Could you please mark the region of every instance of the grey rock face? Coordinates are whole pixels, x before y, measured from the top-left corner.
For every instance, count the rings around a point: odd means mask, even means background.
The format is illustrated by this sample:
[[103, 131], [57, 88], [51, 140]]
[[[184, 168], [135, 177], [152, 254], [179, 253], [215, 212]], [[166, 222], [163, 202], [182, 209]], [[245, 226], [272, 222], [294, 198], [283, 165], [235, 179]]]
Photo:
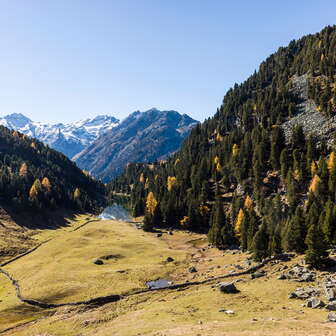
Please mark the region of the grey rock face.
[[330, 144], [332, 140], [334, 131], [336, 130], [336, 116], [332, 117], [328, 117], [319, 111], [314, 101], [308, 99], [308, 75], [303, 75], [301, 76], [295, 76], [291, 82], [293, 87], [292, 89], [302, 101], [297, 107], [298, 113], [289, 120], [281, 125], [284, 131], [287, 140], [289, 140], [291, 136], [293, 127], [300, 124], [306, 134], [312, 134], [317, 136], [321, 139], [325, 139]]

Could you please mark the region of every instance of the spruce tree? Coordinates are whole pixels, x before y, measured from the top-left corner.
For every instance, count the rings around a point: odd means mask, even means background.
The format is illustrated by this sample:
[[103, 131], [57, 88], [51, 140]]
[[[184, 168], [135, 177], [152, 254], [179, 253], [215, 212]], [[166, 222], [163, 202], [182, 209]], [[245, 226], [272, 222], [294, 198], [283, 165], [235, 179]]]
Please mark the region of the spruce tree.
[[267, 228], [265, 223], [263, 223], [259, 228], [253, 239], [253, 256], [256, 261], [260, 261], [266, 257], [267, 257], [269, 253], [268, 249], [269, 243], [269, 236], [267, 232]]
[[306, 246], [304, 242], [305, 236], [305, 222], [302, 209], [299, 207], [297, 207], [295, 213], [288, 221], [288, 222], [284, 239], [284, 246], [287, 251], [293, 251], [299, 253], [304, 253]]
[[223, 248], [223, 243], [221, 230], [225, 224], [225, 216], [223, 207], [222, 202], [217, 199], [217, 200], [213, 208], [211, 218], [211, 225], [210, 229], [208, 233], [208, 237], [209, 243], [219, 248]]
[[280, 169], [280, 156], [282, 151], [285, 147], [285, 138], [283, 130], [281, 127], [274, 127], [272, 130], [271, 151], [270, 160], [273, 167], [273, 169], [278, 170]]
[[328, 246], [324, 238], [324, 235], [318, 223], [314, 223], [309, 227], [305, 242], [307, 246], [306, 254], [305, 258], [306, 262], [314, 267], [318, 268], [322, 267], [325, 263], [328, 256], [327, 248]]

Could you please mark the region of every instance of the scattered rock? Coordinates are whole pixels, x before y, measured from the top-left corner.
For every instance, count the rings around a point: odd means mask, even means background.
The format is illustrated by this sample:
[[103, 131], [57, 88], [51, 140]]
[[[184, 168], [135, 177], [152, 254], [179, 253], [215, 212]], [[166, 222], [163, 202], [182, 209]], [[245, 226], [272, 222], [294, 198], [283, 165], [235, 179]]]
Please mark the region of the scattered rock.
[[334, 302], [330, 302], [326, 304], [325, 308], [330, 311], [336, 311], [336, 301], [332, 301]]
[[281, 274], [276, 278], [279, 280], [286, 280], [287, 279], [285, 274], [281, 273], [283, 274]]
[[173, 235], [173, 232], [171, 231], [168, 232], [169, 235]]
[[233, 315], [236, 313], [232, 310], [220, 309], [219, 312], [223, 312], [229, 315]]
[[171, 257], [167, 257], [166, 262], [172, 262], [175, 260]]
[[320, 293], [319, 289], [315, 287], [309, 287], [305, 288], [299, 288], [297, 289], [289, 295], [290, 300], [291, 299], [295, 298], [296, 299], [308, 299], [315, 296], [318, 296]]
[[157, 233], [157, 235], [155, 236], [159, 237], [157, 238], [162, 237], [162, 233]]
[[94, 259], [93, 262], [94, 264], [98, 265], [102, 265], [105, 263], [100, 259]]
[[197, 269], [193, 266], [189, 268], [189, 272], [192, 273], [196, 273], [197, 271]]
[[264, 271], [260, 271], [258, 272], [252, 273], [251, 275], [251, 279], [256, 279], [262, 277], [266, 275], [266, 272]]
[[324, 302], [320, 300], [320, 299], [316, 297], [313, 297], [307, 300], [307, 307], [312, 308], [314, 309], [323, 307], [325, 306]]
[[283, 274], [286, 279], [297, 282], [310, 282], [315, 281], [316, 275], [316, 273], [315, 272], [311, 272], [305, 267], [300, 265], [296, 265], [293, 267], [287, 272]]
[[328, 301], [332, 301], [336, 300], [336, 281], [334, 280], [328, 279], [322, 286], [326, 297]]
[[328, 321], [331, 322], [336, 322], [336, 313], [334, 312], [330, 312], [328, 315]]
[[219, 285], [219, 289], [222, 293], [233, 294], [241, 292], [236, 288], [236, 287], [234, 283], [229, 282], [227, 283], [222, 283]]

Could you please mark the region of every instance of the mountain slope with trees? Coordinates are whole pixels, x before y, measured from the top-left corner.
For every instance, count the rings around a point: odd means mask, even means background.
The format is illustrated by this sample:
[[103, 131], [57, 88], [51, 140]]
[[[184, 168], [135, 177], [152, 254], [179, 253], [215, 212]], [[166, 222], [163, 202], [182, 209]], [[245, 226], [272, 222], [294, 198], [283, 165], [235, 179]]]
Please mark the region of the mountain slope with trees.
[[184, 139], [198, 122], [185, 114], [182, 115], [175, 111], [161, 111], [154, 108], [144, 112], [136, 111], [123, 120], [118, 126], [101, 136], [91, 145], [73, 158], [80, 168], [81, 167], [106, 182], [121, 173], [130, 162], [152, 162], [158, 160], [163, 159], [179, 150]]
[[25, 211], [28, 212], [50, 210], [58, 208], [63, 208], [80, 211], [89, 211], [96, 212], [105, 202], [105, 189], [104, 185], [90, 177], [79, 169], [75, 164], [62, 154], [46, 146], [37, 140], [29, 137], [18, 132], [7, 129], [6, 127], [0, 126], [0, 205], [4, 207], [9, 207], [19, 212]]
[[[145, 215], [145, 227], [150, 230], [154, 226], [183, 228], [207, 233], [210, 243], [220, 248], [225, 248], [239, 244], [243, 250], [253, 251], [256, 260], [260, 260], [266, 256], [285, 251], [306, 252], [306, 260], [315, 266], [322, 265], [326, 259], [326, 249], [336, 243], [336, 159], [334, 143], [336, 104], [336, 26], [328, 26], [317, 34], [308, 35], [281, 48], [262, 62], [258, 70], [244, 82], [229, 90], [214, 117], [195, 127], [179, 152], [167, 161], [155, 164], [133, 164], [128, 166], [124, 174], [109, 184], [110, 198], [115, 193], [129, 194], [135, 215]], [[320, 116], [324, 118], [326, 127], [322, 133], [314, 126]], [[306, 86], [306, 96], [302, 95], [302, 88], [298, 87], [298, 78], [303, 79]], [[308, 106], [313, 106], [314, 117], [307, 118]]]

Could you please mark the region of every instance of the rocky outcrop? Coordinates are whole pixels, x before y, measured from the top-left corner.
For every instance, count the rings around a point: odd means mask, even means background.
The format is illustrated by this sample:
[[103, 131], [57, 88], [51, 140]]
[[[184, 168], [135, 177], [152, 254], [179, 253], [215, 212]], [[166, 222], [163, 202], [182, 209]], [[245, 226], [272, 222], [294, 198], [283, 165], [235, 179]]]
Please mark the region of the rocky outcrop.
[[296, 265], [286, 272], [282, 273], [278, 278], [280, 280], [285, 280], [285, 279], [297, 282], [310, 282], [314, 281], [316, 277], [316, 273], [308, 270], [305, 266]]
[[301, 102], [297, 106], [297, 114], [284, 123], [282, 125], [287, 141], [291, 138], [292, 130], [296, 125], [301, 125], [305, 133], [314, 135], [319, 137], [319, 140], [325, 139], [329, 144], [333, 139], [333, 134], [336, 129], [336, 116], [332, 117], [328, 117], [323, 112], [319, 111], [314, 101], [308, 98], [308, 82], [309, 78], [308, 75], [294, 76], [291, 81], [292, 87], [292, 91], [297, 95]]

